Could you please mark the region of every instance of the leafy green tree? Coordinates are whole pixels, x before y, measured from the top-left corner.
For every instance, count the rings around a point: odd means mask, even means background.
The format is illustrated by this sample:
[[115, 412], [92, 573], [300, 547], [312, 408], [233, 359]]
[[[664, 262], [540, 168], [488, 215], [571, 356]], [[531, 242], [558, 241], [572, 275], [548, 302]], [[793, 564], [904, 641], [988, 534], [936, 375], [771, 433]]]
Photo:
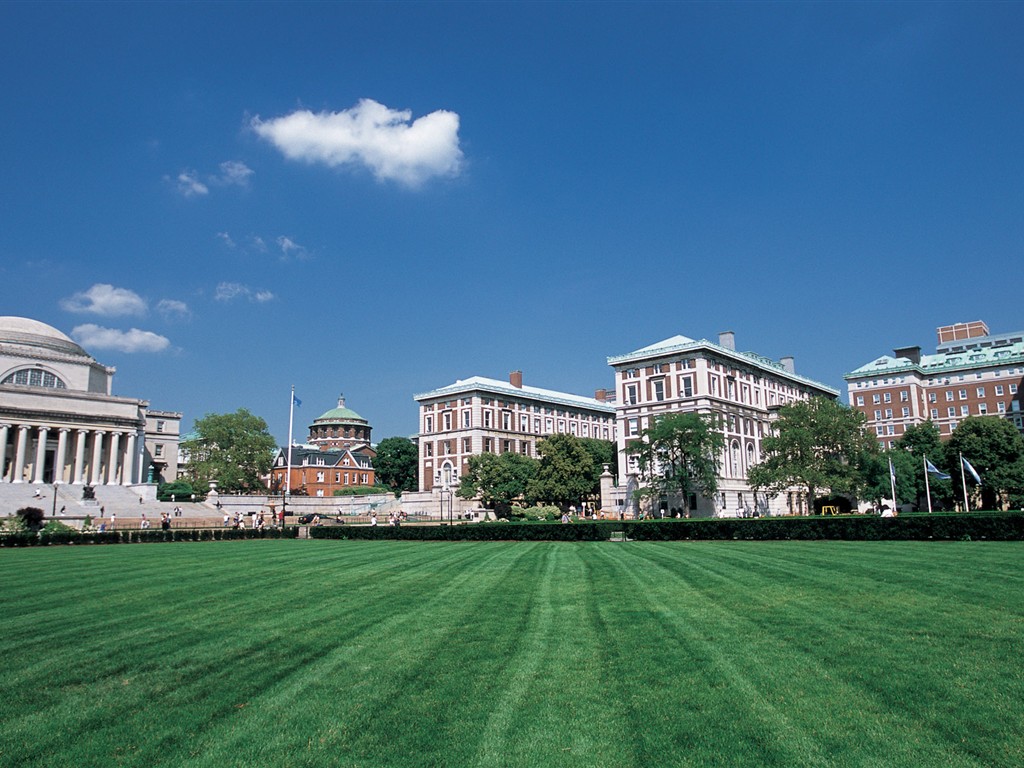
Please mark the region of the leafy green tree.
[[373, 461], [377, 483], [387, 486], [399, 497], [403, 491], [416, 491], [418, 486], [418, 455], [416, 445], [410, 440], [403, 437], [389, 437], [380, 441], [376, 449], [377, 454]]
[[810, 505], [814, 503], [819, 491], [826, 490], [834, 494], [848, 494], [858, 497], [864, 485], [865, 470], [870, 457], [878, 452], [877, 442], [865, 429], [866, 418], [859, 412], [828, 398], [814, 397], [807, 400], [794, 401], [780, 408], [771, 434], [762, 440], [762, 461], [749, 470], [748, 479], [754, 489], [778, 493], [794, 487], [805, 489]]
[[618, 453], [614, 442], [595, 438], [578, 438], [581, 444], [590, 454], [593, 461], [593, 469], [592, 473], [593, 485], [591, 493], [595, 495], [600, 495], [600, 477], [604, 470], [604, 466], [608, 465], [612, 475], [618, 475]]
[[22, 526], [27, 530], [31, 532], [37, 532], [43, 527], [45, 514], [42, 509], [35, 507], [25, 507], [17, 510], [16, 514]]
[[927, 495], [930, 491], [934, 508], [946, 508], [952, 505], [952, 487], [949, 480], [943, 480], [934, 475], [929, 476], [927, 485], [925, 481], [924, 460], [928, 460], [937, 468], [949, 474], [945, 460], [946, 452], [941, 440], [938, 428], [930, 421], [907, 427], [904, 433], [896, 442], [896, 447], [908, 452], [916, 459], [912, 474], [914, 481], [914, 497], [918, 509], [928, 509]]
[[[981, 476], [982, 484], [978, 486], [981, 496], [982, 509], [999, 509], [1005, 503], [1018, 508], [1024, 501], [1024, 438], [1011, 422], [999, 416], [978, 416], [964, 419], [953, 432], [947, 444], [947, 466], [951, 467], [953, 490], [958, 500], [963, 498], [962, 475], [959, 462], [961, 454]], [[970, 474], [965, 473], [969, 496], [976, 485]]]
[[565, 508], [571, 505], [579, 505], [595, 492], [595, 478], [598, 490], [601, 469], [595, 470], [593, 455], [578, 437], [568, 434], [555, 434], [538, 441], [537, 448], [540, 459], [536, 474], [529, 482], [526, 495], [529, 501], [549, 502]]
[[176, 480], [176, 481], [162, 484], [158, 487], [157, 498], [160, 501], [183, 501], [190, 500], [194, 490], [192, 484], [186, 480]]
[[535, 459], [512, 452], [506, 452], [499, 455], [488, 453], [471, 456], [467, 464], [467, 471], [463, 473], [456, 494], [461, 498], [470, 499], [479, 497], [484, 505], [495, 510], [500, 517], [508, 517], [512, 503], [523, 498], [530, 482], [537, 472], [538, 463]]
[[194, 487], [206, 488], [211, 480], [217, 480], [219, 490], [229, 492], [250, 492], [263, 489], [262, 478], [270, 471], [277, 443], [269, 433], [266, 421], [243, 408], [231, 414], [208, 414], [194, 423], [193, 436], [181, 442], [181, 449], [189, 455], [187, 475]]
[[640, 492], [655, 497], [678, 495], [685, 501], [693, 492], [709, 497], [717, 492], [721, 457], [725, 444], [725, 439], [716, 417], [709, 414], [684, 413], [667, 415], [655, 418], [648, 428], [642, 431], [639, 439], [629, 443], [628, 450], [635, 455], [646, 487]]
[[919, 498], [915, 478], [916, 474], [920, 474], [920, 464], [909, 451], [896, 449], [870, 454], [866, 459], [863, 467], [865, 485], [862, 493], [876, 504], [891, 497], [893, 492], [890, 477], [889, 463], [891, 459], [895, 480], [895, 504], [897, 508], [908, 502], [915, 502]]

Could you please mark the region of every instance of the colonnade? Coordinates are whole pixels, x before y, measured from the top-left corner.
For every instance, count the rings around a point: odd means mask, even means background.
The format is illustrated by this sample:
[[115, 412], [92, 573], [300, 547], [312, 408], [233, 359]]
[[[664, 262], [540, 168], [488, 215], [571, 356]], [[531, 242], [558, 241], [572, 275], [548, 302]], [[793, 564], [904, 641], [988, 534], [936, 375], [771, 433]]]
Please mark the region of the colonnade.
[[57, 482], [81, 485], [130, 485], [138, 482], [139, 452], [143, 447], [139, 430], [97, 429], [69, 426], [47, 426], [0, 423], [0, 482], [41, 484]]

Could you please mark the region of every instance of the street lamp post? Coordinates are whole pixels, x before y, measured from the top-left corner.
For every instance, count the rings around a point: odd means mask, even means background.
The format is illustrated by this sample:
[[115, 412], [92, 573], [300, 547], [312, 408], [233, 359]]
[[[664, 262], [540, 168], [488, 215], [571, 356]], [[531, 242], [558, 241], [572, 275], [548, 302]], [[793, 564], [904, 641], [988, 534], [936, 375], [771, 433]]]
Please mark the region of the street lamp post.
[[56, 513], [57, 491], [58, 491], [59, 481], [54, 480], [53, 485], [53, 502], [52, 506], [51, 517], [55, 517]]

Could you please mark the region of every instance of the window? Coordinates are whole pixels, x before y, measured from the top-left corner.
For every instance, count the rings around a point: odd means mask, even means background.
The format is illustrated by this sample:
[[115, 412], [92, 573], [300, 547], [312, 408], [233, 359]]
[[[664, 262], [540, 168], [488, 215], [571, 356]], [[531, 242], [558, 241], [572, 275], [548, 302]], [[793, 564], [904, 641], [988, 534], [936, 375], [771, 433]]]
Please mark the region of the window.
[[900, 402], [908, 402], [909, 398], [909, 393], [905, 390], [900, 392]]
[[529, 432], [529, 416], [524, 413], [520, 415], [520, 421], [519, 432]]
[[636, 405], [638, 400], [637, 397], [637, 387], [634, 383], [626, 387], [625, 398], [627, 405]]
[[4, 379], [2, 384], [7, 385], [11, 384], [16, 385], [40, 387], [59, 389], [66, 389], [65, 383], [52, 373], [39, 369], [22, 369], [11, 374]]
[[945, 393], [945, 401], [950, 402], [954, 400], [954, 394], [952, 390], [947, 390]]
[[665, 398], [665, 384], [664, 379], [657, 379], [652, 382], [653, 398], [656, 401], [663, 401]]
[[[429, 442], [424, 443], [424, 457], [433, 457], [433, 444]], [[348, 463], [346, 458], [346, 465]]]
[[163, 444], [156, 444], [154, 447], [154, 457], [163, 457]]
[[952, 418], [956, 416], [956, 408], [951, 406], [952, 407], [948, 407], [947, 412], [948, 417]]
[[938, 419], [938, 410], [937, 408], [933, 408], [930, 412], [930, 416], [932, 420], [934, 420]]
[[492, 424], [492, 413], [489, 409], [483, 412], [483, 416], [484, 428], [491, 428]]
[[997, 409], [998, 413], [1005, 413], [1006, 409], [1005, 405], [1006, 405], [1004, 401], [999, 401], [997, 404]]
[[512, 429], [512, 415], [510, 411], [502, 411], [502, 430], [508, 431]]
[[443, 427], [444, 431], [450, 431], [452, 427], [452, 417], [450, 412], [445, 412], [443, 415]]
[[1004, 392], [1004, 387], [1001, 385], [996, 385], [995, 388], [995, 395], [998, 396], [1003, 396]]
[[880, 409], [876, 409], [875, 411], [874, 409], [874, 420], [879, 421], [877, 420], [881, 420], [881, 415], [882, 413]]
[[928, 401], [931, 403], [935, 403], [937, 400], [937, 394], [934, 392], [930, 392], [928, 396]]
[[471, 438], [463, 438], [463, 453], [468, 454], [472, 452]]
[[471, 411], [467, 409], [463, 411], [463, 423], [462, 421], [463, 428], [470, 428], [471, 424]]
[[969, 414], [969, 406], [965, 405], [961, 405], [961, 415], [964, 416], [968, 416]]
[[1009, 391], [1010, 395], [1017, 394], [1018, 388], [1017, 384], [1010, 384], [1009, 387]]
[[859, 406], [864, 406], [864, 398], [862, 395], [858, 395], [856, 399], [856, 404]]
[[664, 364], [660, 363], [653, 364], [653, 373], [658, 374], [663, 373], [664, 369]]
[[628, 421], [627, 436], [635, 436], [639, 434], [639, 430], [638, 425], [639, 423], [637, 418], [629, 418]]
[[906, 418], [910, 416], [910, 411], [909, 407], [903, 407], [902, 410], [902, 415], [905, 419]]
[[887, 392], [883, 394], [883, 398], [885, 403], [890, 403], [892, 398], [891, 397], [891, 392]]
[[876, 393], [872, 397], [873, 404], [880, 404], [881, 400], [880, 395]]
[[424, 424], [424, 431], [427, 433], [431, 433], [433, 430], [433, 416], [426, 416]]
[[976, 392], [977, 397], [981, 398], [985, 397], [985, 389], [982, 385], [982, 387], [977, 387]]
[[692, 376], [687, 375], [679, 377], [679, 384], [680, 394], [684, 397], [692, 397], [693, 393], [693, 383]]
[[893, 414], [892, 409], [885, 409], [885, 418], [887, 419], [891, 419]]
[[163, 433], [165, 428], [165, 422], [163, 421], [157, 421], [156, 424], [156, 432], [159, 433]]
[[979, 415], [986, 415], [987, 413], [987, 404], [985, 403], [980, 403], [978, 407], [978, 411]]
[[967, 397], [967, 390], [965, 389], [960, 389], [958, 393], [959, 399], [964, 401]]
[[322, 471], [318, 471], [316, 474], [316, 482], [321, 483], [323, 483], [325, 478], [325, 473]]

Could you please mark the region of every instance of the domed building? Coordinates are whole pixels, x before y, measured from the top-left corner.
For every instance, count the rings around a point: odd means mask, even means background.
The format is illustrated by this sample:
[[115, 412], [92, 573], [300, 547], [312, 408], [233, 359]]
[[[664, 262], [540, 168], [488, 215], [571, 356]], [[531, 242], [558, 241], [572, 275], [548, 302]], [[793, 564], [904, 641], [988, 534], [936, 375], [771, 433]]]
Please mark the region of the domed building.
[[309, 443], [322, 450], [335, 449], [351, 449], [370, 446], [371, 440], [371, 427], [367, 420], [354, 411], [346, 407], [344, 395], [339, 395], [337, 407], [327, 411], [317, 418], [309, 428]]
[[44, 323], [24, 317], [0, 316], [0, 483], [103, 485], [129, 486], [176, 478], [180, 413], [150, 410], [148, 401], [112, 395], [114, 368], [100, 364], [67, 335]]
[[272, 492], [279, 492], [287, 488], [300, 495], [327, 497], [338, 495], [347, 488], [372, 486], [376, 483], [373, 463], [376, 453], [370, 445], [371, 427], [368, 421], [346, 406], [344, 396], [340, 395], [336, 408], [329, 409], [310, 424], [308, 444], [292, 444], [290, 455], [287, 447], [279, 449], [271, 471], [269, 483]]

